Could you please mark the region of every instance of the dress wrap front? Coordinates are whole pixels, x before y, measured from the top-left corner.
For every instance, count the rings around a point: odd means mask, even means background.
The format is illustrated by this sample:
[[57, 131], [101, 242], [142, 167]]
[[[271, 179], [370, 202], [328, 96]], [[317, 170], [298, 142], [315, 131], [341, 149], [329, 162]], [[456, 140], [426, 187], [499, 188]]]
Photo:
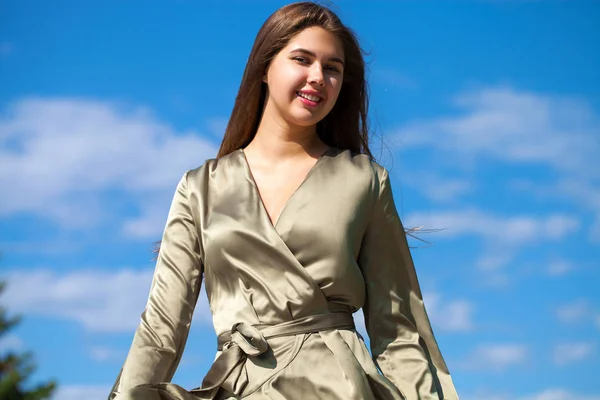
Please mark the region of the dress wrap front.
[[[432, 332], [402, 224], [395, 207], [387, 170], [365, 156], [334, 148], [322, 155], [287, 202], [274, 224], [270, 221], [242, 148], [222, 158], [209, 160], [199, 168], [187, 172], [178, 184], [168, 216], [147, 304], [127, 358], [109, 397], [115, 400], [282, 399], [391, 400], [459, 399]], [[185, 345], [202, 280], [205, 284], [215, 329], [219, 337], [216, 360], [198, 388], [187, 390], [171, 382]], [[352, 313], [363, 308], [372, 356], [354, 326]]]

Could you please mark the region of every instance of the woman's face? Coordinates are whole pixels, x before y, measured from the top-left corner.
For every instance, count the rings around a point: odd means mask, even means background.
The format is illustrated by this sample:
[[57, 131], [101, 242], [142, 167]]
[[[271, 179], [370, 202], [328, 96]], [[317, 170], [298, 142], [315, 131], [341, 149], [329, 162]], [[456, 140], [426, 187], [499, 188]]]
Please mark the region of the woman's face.
[[314, 125], [325, 117], [331, 111], [339, 95], [342, 84], [344, 71], [344, 54], [342, 44], [337, 37], [325, 29], [318, 27], [311, 27], [302, 31], [291, 39], [289, 43], [283, 48], [271, 62], [264, 79], [269, 87], [264, 114], [278, 119], [282, 119], [289, 125], [305, 127]]

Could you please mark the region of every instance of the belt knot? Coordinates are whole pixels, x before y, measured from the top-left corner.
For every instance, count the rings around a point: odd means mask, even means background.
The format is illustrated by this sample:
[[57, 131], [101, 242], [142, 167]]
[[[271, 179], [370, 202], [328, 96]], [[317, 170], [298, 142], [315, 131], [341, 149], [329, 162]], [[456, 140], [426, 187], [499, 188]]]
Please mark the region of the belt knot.
[[268, 350], [269, 346], [267, 341], [261, 332], [255, 327], [244, 322], [241, 322], [234, 324], [231, 330], [231, 339], [223, 345], [223, 350], [227, 350], [235, 343], [246, 355], [253, 356], [257, 356], [263, 354]]
[[335, 329], [354, 329], [352, 314], [345, 312], [312, 315], [274, 325], [260, 325], [254, 326], [244, 322], [235, 323], [230, 330], [223, 333], [218, 337], [218, 349], [222, 351], [205, 376], [201, 387], [191, 390], [191, 393], [201, 394], [205, 397], [214, 398], [221, 387], [227, 392], [240, 395], [249, 383], [245, 365], [248, 356], [253, 357], [263, 354], [270, 348], [267, 339]]

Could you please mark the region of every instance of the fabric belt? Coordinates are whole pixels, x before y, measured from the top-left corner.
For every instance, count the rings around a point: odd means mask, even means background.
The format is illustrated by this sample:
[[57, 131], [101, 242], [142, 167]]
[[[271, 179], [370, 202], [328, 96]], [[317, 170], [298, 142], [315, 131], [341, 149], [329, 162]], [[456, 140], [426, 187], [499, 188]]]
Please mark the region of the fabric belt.
[[218, 336], [218, 349], [222, 352], [212, 365], [205, 377], [200, 388], [190, 391], [194, 393], [203, 393], [216, 392], [220, 386], [230, 393], [239, 395], [247, 384], [247, 377], [243, 374], [245, 362], [248, 356], [257, 356], [266, 352], [270, 348], [266, 339], [337, 329], [355, 329], [354, 321], [351, 313], [345, 312], [313, 315], [275, 325], [250, 325], [244, 322], [236, 323], [230, 332], [226, 332]]

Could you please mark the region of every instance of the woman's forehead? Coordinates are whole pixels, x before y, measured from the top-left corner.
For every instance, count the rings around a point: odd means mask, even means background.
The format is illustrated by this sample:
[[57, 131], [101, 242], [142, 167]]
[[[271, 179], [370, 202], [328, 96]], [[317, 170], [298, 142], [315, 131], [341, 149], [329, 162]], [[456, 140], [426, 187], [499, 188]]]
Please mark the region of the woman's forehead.
[[300, 32], [291, 39], [283, 50], [289, 53], [298, 49], [307, 51], [314, 54], [318, 57], [337, 58], [343, 59], [344, 55], [343, 46], [341, 40], [334, 34], [320, 27], [309, 27]]

